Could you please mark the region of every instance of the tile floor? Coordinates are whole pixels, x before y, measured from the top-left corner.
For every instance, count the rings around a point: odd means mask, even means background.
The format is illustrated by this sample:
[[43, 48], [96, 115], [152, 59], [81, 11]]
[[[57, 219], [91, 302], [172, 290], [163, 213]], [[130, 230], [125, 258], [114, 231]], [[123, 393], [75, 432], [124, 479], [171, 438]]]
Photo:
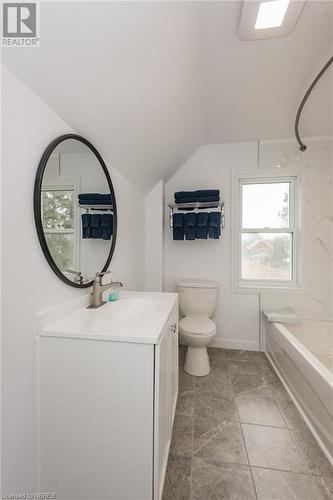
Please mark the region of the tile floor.
[[269, 363], [264, 353], [218, 349], [209, 349], [211, 364], [211, 372], [208, 376], [198, 378], [187, 375], [183, 369], [185, 350], [181, 346], [180, 353], [179, 396], [168, 465], [163, 500], [208, 500], [231, 499], [286, 500], [293, 499], [312, 500], [333, 499], [333, 470], [307, 429], [301, 417]]

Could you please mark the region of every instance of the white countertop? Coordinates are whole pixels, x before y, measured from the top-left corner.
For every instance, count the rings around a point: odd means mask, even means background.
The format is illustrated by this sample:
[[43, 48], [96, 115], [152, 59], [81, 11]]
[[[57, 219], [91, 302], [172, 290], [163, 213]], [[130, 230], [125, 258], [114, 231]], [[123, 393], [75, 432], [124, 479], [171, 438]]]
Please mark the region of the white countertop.
[[143, 343], [155, 344], [159, 342], [170, 313], [177, 301], [178, 295], [173, 293], [137, 292], [119, 292], [119, 301], [109, 302], [97, 309], [87, 309], [86, 307], [89, 303], [89, 293], [52, 309], [39, 313], [39, 321], [38, 336], [43, 337], [62, 337], [86, 339]]

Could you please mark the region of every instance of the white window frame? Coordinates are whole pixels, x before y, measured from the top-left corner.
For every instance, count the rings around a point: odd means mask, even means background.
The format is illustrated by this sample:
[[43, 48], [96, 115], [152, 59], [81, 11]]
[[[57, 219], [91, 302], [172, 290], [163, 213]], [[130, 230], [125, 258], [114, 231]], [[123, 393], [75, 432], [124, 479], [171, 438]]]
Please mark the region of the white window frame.
[[[301, 262], [300, 253], [301, 248], [300, 239], [300, 191], [301, 181], [299, 172], [290, 172], [279, 175], [275, 169], [273, 172], [267, 171], [259, 171], [248, 173], [235, 173], [233, 181], [233, 211], [232, 224], [234, 228], [231, 249], [232, 275], [232, 291], [249, 293], [257, 291], [272, 289], [287, 290], [300, 288], [300, 266]], [[292, 252], [291, 256], [292, 276], [290, 280], [274, 280], [264, 279], [254, 280], [242, 278], [242, 252], [241, 239], [243, 233], [290, 233], [292, 236]], [[290, 183], [289, 212], [289, 217], [290, 223], [288, 228], [242, 228], [242, 187], [247, 184], [284, 183], [282, 182]]]

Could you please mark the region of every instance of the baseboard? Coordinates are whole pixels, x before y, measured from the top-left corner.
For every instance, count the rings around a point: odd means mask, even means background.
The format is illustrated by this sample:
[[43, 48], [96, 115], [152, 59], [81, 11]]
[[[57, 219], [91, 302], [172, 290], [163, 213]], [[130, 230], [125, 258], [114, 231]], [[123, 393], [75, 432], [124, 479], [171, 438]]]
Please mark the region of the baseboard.
[[[237, 340], [217, 338], [215, 338], [209, 345], [209, 347], [217, 348], [234, 349], [239, 350], [260, 351], [258, 343], [253, 341]], [[180, 341], [180, 345], [186, 345], [186, 344]]]
[[258, 351], [259, 349], [258, 343], [253, 341], [239, 340], [227, 339], [219, 338], [215, 338], [210, 345], [210, 347], [219, 348], [233, 349], [242, 350]]

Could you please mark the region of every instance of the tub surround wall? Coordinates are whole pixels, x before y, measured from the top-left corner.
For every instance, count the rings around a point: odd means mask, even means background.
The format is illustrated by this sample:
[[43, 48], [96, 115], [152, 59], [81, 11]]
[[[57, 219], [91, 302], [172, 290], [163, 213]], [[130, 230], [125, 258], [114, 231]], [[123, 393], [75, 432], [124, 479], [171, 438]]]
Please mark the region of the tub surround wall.
[[[65, 285], [57, 278], [47, 263], [40, 248], [34, 225], [32, 202], [34, 179], [39, 160], [44, 149], [55, 136], [74, 131], [8, 70], [2, 68], [2, 90], [4, 96], [2, 110], [3, 129], [2, 144], [2, 208], [2, 236], [2, 362], [2, 492], [36, 492], [36, 408], [35, 349], [37, 312], [77, 296], [82, 292]], [[117, 196], [119, 212], [119, 234], [112, 267], [128, 289], [143, 289], [143, 242], [144, 198], [115, 168], [109, 168]]]
[[177, 280], [181, 278], [199, 278], [216, 280], [220, 285], [219, 297], [215, 319], [217, 326], [217, 336], [212, 345], [219, 347], [250, 349], [259, 349], [259, 294], [231, 293], [231, 203], [232, 175], [233, 169], [252, 168], [256, 173], [258, 145], [256, 142], [211, 145], [202, 147], [189, 159], [165, 185], [165, 208], [169, 201], [173, 201], [173, 195], [175, 191], [215, 188], [220, 188], [221, 197], [225, 202], [225, 228], [219, 240], [173, 241], [169, 225], [167, 207], [165, 211], [164, 251], [165, 255], [164, 264], [165, 286], [166, 291], [174, 291]]
[[283, 175], [284, 170], [292, 168], [300, 170], [302, 178], [302, 210], [301, 233], [302, 237], [301, 274], [301, 291], [275, 291], [261, 293], [261, 308], [279, 308], [287, 305], [293, 307], [301, 318], [333, 319], [333, 286], [332, 282], [333, 266], [333, 139], [317, 138], [304, 140], [308, 149], [304, 152], [300, 151], [295, 141], [264, 141], [259, 144], [259, 169], [276, 169], [278, 174]]

